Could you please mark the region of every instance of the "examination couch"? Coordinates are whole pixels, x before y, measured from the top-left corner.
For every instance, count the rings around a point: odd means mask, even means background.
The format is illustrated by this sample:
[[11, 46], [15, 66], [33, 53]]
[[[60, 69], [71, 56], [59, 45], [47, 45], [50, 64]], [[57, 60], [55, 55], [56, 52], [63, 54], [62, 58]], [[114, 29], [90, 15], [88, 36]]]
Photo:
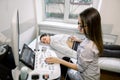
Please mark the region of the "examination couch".
[[99, 61], [100, 68], [103, 70], [109, 71], [113, 72], [118, 73], [120, 74], [120, 45], [104, 45], [104, 50], [102, 55], [100, 56]]

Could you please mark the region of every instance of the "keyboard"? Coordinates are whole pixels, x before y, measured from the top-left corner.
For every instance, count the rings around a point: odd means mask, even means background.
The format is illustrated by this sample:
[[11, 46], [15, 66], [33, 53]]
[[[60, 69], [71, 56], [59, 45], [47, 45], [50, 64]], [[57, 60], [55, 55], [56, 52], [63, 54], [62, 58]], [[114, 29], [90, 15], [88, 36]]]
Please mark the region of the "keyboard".
[[45, 79], [48, 80], [52, 80], [57, 78], [60, 77], [60, 65], [58, 64], [49, 64], [45, 62], [45, 59], [48, 57], [52, 56], [53, 57], [57, 57], [56, 53], [52, 50], [48, 49], [46, 48], [48, 47], [41, 47], [41, 49], [40, 50], [36, 52], [35, 57], [35, 66], [34, 70], [30, 73], [31, 79], [29, 78], [28, 80], [33, 80], [32, 79], [33, 78], [37, 79], [36, 78], [38, 79], [36, 80], [45, 80], [44, 78], [46, 78], [46, 77], [43, 76], [49, 76], [47, 78], [49, 79]]
[[45, 59], [48, 57], [52, 57], [50, 56], [55, 57], [57, 57], [54, 51], [47, 49], [43, 49], [46, 47], [42, 47], [44, 48], [40, 50], [42, 51], [38, 51], [35, 56], [36, 57], [35, 60], [35, 69], [43, 69], [54, 70], [54, 64], [49, 64], [45, 62]]

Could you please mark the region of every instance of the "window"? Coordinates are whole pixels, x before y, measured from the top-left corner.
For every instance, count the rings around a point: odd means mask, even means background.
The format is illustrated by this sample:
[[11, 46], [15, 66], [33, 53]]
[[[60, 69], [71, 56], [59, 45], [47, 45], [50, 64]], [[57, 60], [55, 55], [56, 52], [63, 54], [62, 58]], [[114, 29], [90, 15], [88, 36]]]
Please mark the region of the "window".
[[44, 7], [45, 11], [44, 10], [45, 14], [45, 20], [49, 20], [58, 21], [56, 20], [61, 21], [68, 22], [72, 22], [76, 20], [77, 20], [78, 16], [77, 15], [85, 9], [89, 7], [93, 7], [92, 6], [94, 7], [94, 3], [97, 4], [96, 2], [99, 2], [99, 0], [44, 0], [45, 8]]
[[53, 19], [64, 19], [64, 10], [65, 6], [64, 2], [65, 4], [64, 0], [45, 0], [45, 14], [46, 18], [50, 19], [48, 18]]
[[77, 19], [79, 17], [77, 15], [85, 9], [92, 6], [93, 2], [92, 4], [92, 0], [70, 0], [70, 4], [69, 2], [70, 6], [69, 11], [69, 19]]

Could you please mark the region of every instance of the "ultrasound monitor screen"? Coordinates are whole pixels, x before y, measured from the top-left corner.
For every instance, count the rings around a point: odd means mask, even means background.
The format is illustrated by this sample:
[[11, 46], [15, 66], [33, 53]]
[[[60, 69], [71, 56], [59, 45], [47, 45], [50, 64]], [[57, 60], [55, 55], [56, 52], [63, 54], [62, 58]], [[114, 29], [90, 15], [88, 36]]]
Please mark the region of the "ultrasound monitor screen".
[[22, 62], [27, 66], [32, 69], [34, 69], [35, 55], [34, 51], [25, 44], [24, 45], [22, 51], [20, 55], [20, 61]]

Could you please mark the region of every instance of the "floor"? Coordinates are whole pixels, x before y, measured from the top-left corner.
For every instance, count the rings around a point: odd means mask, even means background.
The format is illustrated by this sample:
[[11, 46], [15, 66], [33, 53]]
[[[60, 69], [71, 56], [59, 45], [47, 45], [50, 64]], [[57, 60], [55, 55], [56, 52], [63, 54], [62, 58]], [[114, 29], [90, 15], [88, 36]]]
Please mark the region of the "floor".
[[120, 80], [120, 73], [111, 72], [109, 71], [101, 70], [101, 76], [100, 80]]

